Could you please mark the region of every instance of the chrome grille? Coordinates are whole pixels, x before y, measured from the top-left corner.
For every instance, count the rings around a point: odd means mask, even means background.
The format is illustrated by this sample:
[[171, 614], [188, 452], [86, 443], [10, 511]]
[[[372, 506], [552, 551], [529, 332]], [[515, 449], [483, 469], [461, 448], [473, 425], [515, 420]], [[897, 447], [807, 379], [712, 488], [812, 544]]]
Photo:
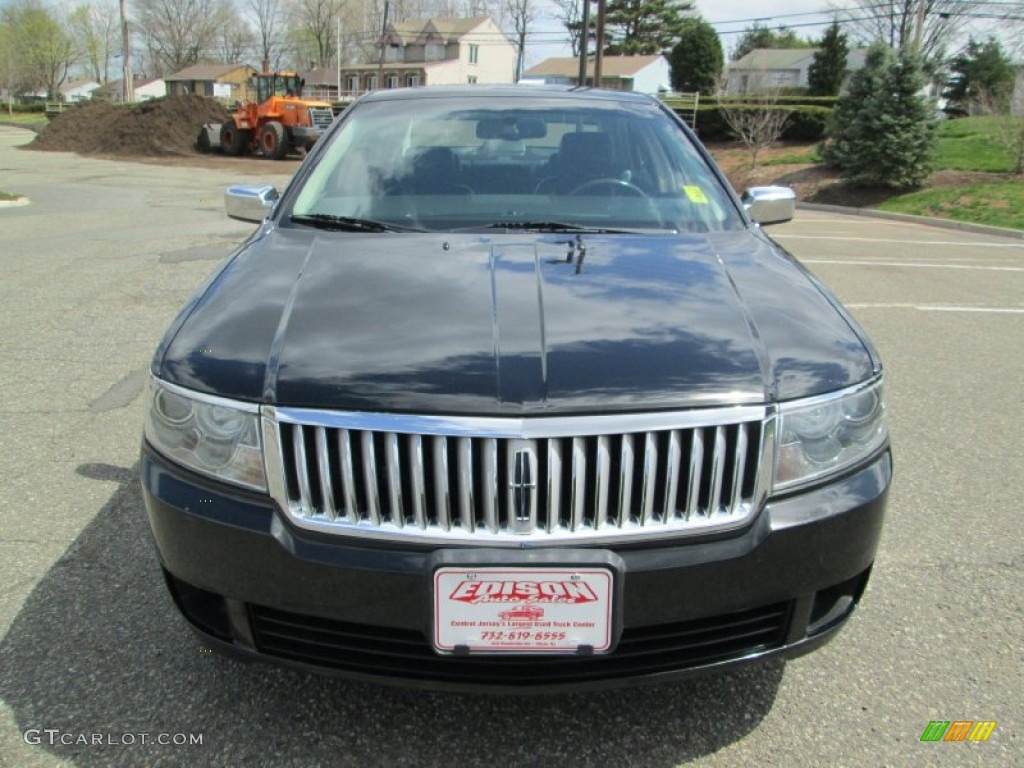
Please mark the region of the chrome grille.
[[735, 527], [750, 519], [764, 498], [764, 480], [770, 473], [773, 420], [762, 406], [631, 417], [516, 419], [441, 418], [328, 412], [278, 408], [263, 409], [268, 476], [273, 496], [297, 525], [321, 530], [385, 538], [433, 539], [444, 543], [574, 543]]
[[334, 118], [333, 111], [329, 108], [310, 107], [309, 112], [312, 126], [318, 128], [325, 130], [329, 128]]

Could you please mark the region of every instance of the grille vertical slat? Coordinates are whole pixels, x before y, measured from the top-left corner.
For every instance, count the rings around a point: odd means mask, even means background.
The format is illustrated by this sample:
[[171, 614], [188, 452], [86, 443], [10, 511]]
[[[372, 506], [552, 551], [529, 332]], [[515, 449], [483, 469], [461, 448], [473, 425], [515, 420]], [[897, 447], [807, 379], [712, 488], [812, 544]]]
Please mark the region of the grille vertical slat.
[[300, 426], [295, 426], [292, 431], [295, 460], [295, 469], [298, 480], [301, 501], [303, 508], [315, 512], [315, 508], [312, 502], [312, 497], [305, 444], [304, 433], [304, 428]]
[[548, 511], [545, 530], [550, 533], [560, 524], [562, 512], [562, 484], [563, 464], [562, 441], [556, 438], [548, 442], [547, 494], [548, 504]]
[[385, 434], [385, 460], [388, 492], [389, 496], [391, 521], [397, 526], [402, 527], [405, 522], [405, 515], [403, 503], [401, 476], [401, 453], [398, 434], [390, 432]]
[[713, 448], [711, 474], [711, 488], [707, 508], [708, 517], [718, 514], [721, 506], [721, 500], [725, 470], [725, 456], [727, 447], [726, 440], [725, 427], [720, 426], [715, 428], [714, 444]]
[[594, 523], [596, 528], [600, 529], [606, 526], [608, 513], [611, 472], [611, 453], [610, 440], [607, 435], [598, 436], [596, 462], [597, 460], [596, 477], [597, 483], [595, 513]]
[[646, 525], [652, 521], [655, 499], [655, 493], [657, 477], [657, 463], [658, 451], [654, 432], [645, 433], [644, 447], [641, 511], [640, 515], [641, 525]]
[[570, 515], [569, 526], [570, 530], [576, 531], [583, 525], [585, 516], [586, 464], [586, 446], [583, 438], [572, 438]]
[[685, 520], [692, 520], [698, 511], [700, 488], [703, 477], [704, 443], [704, 434], [703, 429], [695, 429], [692, 433], [691, 441], [688, 483], [688, 492], [685, 513]]
[[633, 469], [635, 460], [633, 435], [625, 433], [622, 437], [620, 457], [619, 497], [618, 502], [618, 524], [621, 529], [631, 518], [631, 510], [633, 479]]
[[671, 430], [669, 438], [668, 452], [666, 457], [667, 467], [667, 479], [663, 507], [663, 521], [668, 521], [676, 517], [676, 499], [678, 491], [682, 451], [680, 434], [678, 430]]
[[445, 531], [450, 530], [452, 522], [451, 513], [451, 495], [449, 485], [449, 469], [448, 446], [447, 438], [436, 435], [433, 439], [433, 470], [435, 503], [434, 504], [438, 523]]
[[761, 473], [771, 471], [770, 449], [765, 446], [771, 419], [744, 422], [730, 421], [686, 427], [549, 437], [447, 435], [384, 429], [287, 422], [277, 424], [282, 476], [275, 497], [296, 522], [321, 528], [382, 536], [432, 536], [440, 543], [447, 537], [468, 542], [496, 537], [512, 543], [524, 535], [539, 541], [678, 532], [739, 524], [750, 518], [764, 497]]
[[748, 444], [748, 426], [740, 423], [737, 430], [731, 485], [731, 496], [729, 504], [729, 509], [734, 509], [741, 501], [742, 487], [744, 483], [744, 474]]
[[332, 520], [338, 518], [334, 500], [334, 494], [328, 445], [328, 436], [325, 428], [318, 425], [315, 429], [316, 451], [322, 503], [325, 515]]
[[458, 476], [459, 512], [461, 525], [466, 531], [471, 532], [475, 530], [475, 505], [473, 467], [473, 442], [471, 438], [461, 437], [458, 440], [457, 472]]
[[494, 534], [498, 532], [499, 497], [498, 480], [498, 455], [496, 439], [484, 439], [483, 444], [482, 458], [483, 462], [483, 502], [484, 524], [487, 530]]
[[409, 472], [412, 486], [411, 499], [413, 514], [417, 526], [422, 529], [427, 529], [427, 510], [425, 472], [424, 465], [422, 439], [420, 435], [409, 435], [408, 440], [408, 450]]
[[377, 463], [376, 459], [374, 433], [369, 430], [362, 433], [361, 445], [363, 457], [364, 484], [367, 494], [367, 507], [370, 522], [377, 527], [381, 524], [380, 496], [378, 490], [378, 482]]

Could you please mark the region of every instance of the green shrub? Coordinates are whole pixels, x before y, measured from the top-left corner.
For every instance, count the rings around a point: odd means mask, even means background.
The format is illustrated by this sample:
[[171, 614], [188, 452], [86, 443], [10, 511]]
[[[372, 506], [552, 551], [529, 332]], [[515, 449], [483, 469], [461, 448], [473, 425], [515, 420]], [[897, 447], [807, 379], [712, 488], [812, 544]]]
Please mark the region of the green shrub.
[[[798, 106], [794, 107], [778, 105], [773, 108], [791, 113], [782, 134], [784, 140], [813, 142], [822, 140], [827, 134], [831, 124], [832, 109], [824, 106]], [[697, 109], [696, 132], [703, 142], [717, 141], [727, 141], [733, 138], [729, 128], [717, 105], [701, 106]], [[679, 113], [685, 120], [690, 116], [684, 111]], [[752, 104], [751, 109], [760, 108]]]

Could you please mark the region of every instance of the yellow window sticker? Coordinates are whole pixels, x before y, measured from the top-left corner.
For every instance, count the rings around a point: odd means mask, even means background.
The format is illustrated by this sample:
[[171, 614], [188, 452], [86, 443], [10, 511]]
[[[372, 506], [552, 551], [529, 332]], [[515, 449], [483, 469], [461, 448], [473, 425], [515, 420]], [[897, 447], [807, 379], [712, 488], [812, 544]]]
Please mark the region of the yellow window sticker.
[[693, 185], [684, 185], [683, 189], [684, 189], [686, 195], [691, 202], [699, 204], [707, 204], [708, 200], [700, 187]]

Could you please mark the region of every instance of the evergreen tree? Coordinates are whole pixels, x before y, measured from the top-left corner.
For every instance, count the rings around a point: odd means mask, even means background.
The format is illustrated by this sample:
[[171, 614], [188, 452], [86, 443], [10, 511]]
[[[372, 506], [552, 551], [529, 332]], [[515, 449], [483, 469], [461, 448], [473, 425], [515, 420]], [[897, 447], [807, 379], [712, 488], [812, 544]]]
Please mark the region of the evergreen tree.
[[606, 8], [606, 27], [610, 32], [604, 49], [607, 55], [630, 55], [662, 53], [668, 51], [681, 35], [686, 19], [684, 13], [693, 9], [693, 3], [688, 0], [608, 0]]
[[847, 36], [840, 29], [838, 23], [834, 23], [825, 33], [820, 43], [820, 48], [814, 55], [813, 61], [809, 69], [809, 80], [810, 94], [816, 96], [831, 96], [838, 95], [846, 73], [848, 52]]
[[685, 19], [680, 40], [672, 49], [670, 56], [672, 86], [674, 90], [686, 92], [714, 93], [717, 89], [724, 63], [724, 54], [718, 35], [712, 26], [700, 17]]
[[757, 22], [744, 31], [731, 55], [732, 60], [738, 60], [754, 50], [763, 48], [782, 49], [808, 48], [813, 46], [810, 41], [801, 39], [795, 32], [784, 27], [773, 30]]
[[869, 50], [865, 66], [852, 77], [848, 93], [839, 99], [835, 112], [835, 128], [823, 151], [824, 161], [840, 170], [845, 179], [861, 186], [881, 186], [896, 189], [910, 189], [920, 186], [929, 174], [934, 128], [929, 100], [921, 93], [926, 83], [919, 57], [908, 51], [895, 53], [883, 45], [877, 44]]
[[973, 101], [982, 98], [995, 101], [1001, 105], [1008, 102], [1013, 89], [1016, 73], [1011, 61], [997, 40], [991, 38], [983, 44], [972, 39], [951, 61], [950, 68], [953, 73], [944, 96], [961, 109], [969, 110]]

